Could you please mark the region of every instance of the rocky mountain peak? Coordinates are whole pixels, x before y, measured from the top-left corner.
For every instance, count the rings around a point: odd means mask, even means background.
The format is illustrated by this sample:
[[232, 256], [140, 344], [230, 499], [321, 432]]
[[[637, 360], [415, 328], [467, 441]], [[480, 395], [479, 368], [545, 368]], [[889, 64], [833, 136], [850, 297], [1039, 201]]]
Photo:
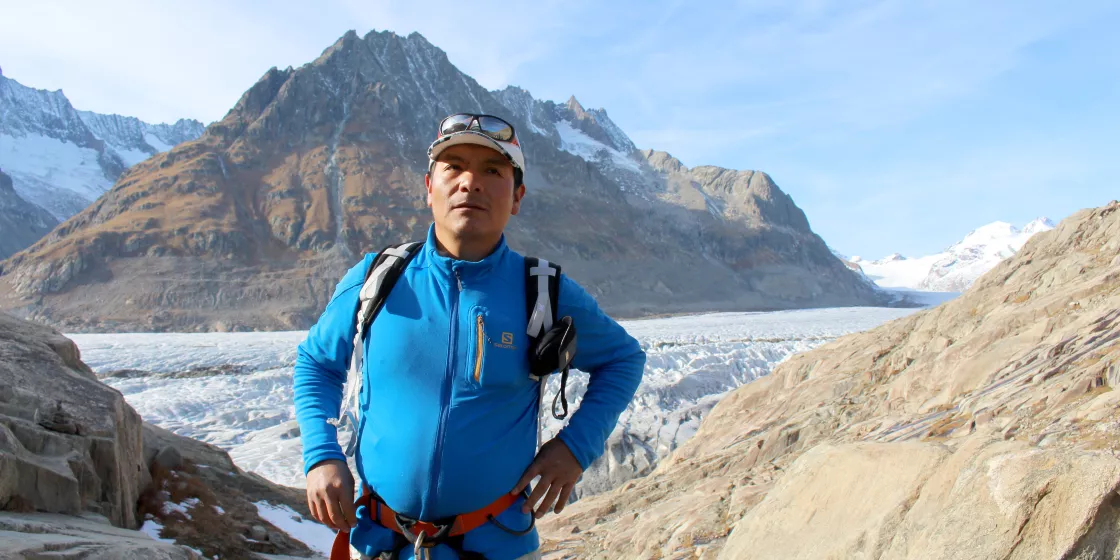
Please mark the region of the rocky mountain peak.
[[798, 208], [791, 198], [779, 188], [768, 174], [758, 171], [737, 171], [711, 166], [699, 166], [691, 169], [690, 173], [697, 177], [706, 192], [728, 200], [731, 215], [745, 219], [750, 223], [792, 228], [799, 231], [810, 231], [809, 223], [803, 211]]
[[590, 117], [588, 116], [584, 108], [579, 102], [573, 94], [566, 102], [565, 107], [577, 118], [581, 119]]
[[0, 105], [4, 110], [0, 112], [0, 133], [18, 138], [34, 135], [62, 139], [78, 146], [96, 149], [101, 147], [99, 142], [85, 126], [77, 112], [63, 93], [61, 89], [53, 91], [29, 88], [10, 78], [0, 76]]
[[[361, 253], [403, 240], [422, 238], [431, 219], [421, 194], [429, 147], [437, 121], [451, 112], [477, 111], [506, 116], [524, 134], [532, 195], [510, 226], [510, 241], [518, 251], [551, 256], [593, 291], [609, 310], [635, 315], [681, 308], [756, 306], [773, 307], [879, 301], [876, 295], [829, 253], [797, 207], [764, 174], [706, 168], [695, 178], [682, 165], [671, 180], [648, 167], [628, 137], [600, 110], [539, 101], [517, 87], [491, 93], [452, 65], [444, 53], [420, 36], [377, 32], [362, 38], [348, 32], [313, 62], [294, 69], [271, 69], [250, 87], [224, 119], [211, 125], [202, 137], [136, 166], [101, 200], [37, 247], [12, 258], [0, 280], [15, 289], [8, 299], [32, 301], [45, 294], [56, 304], [31, 304], [40, 318], [103, 322], [103, 313], [62, 311], [80, 300], [55, 298], [76, 282], [85, 282], [82, 293], [122, 317], [142, 317], [147, 324], [128, 327], [158, 330], [246, 324], [258, 328], [305, 328], [317, 313], [320, 295]], [[213, 286], [178, 287], [178, 267], [210, 269]], [[584, 224], [577, 229], [565, 225], [576, 208]], [[673, 292], [671, 302], [648, 294]], [[228, 274], [239, 277], [234, 286], [221, 280]], [[156, 306], [166, 312], [157, 318], [148, 311]], [[128, 290], [113, 278], [130, 278]], [[658, 293], [648, 279], [657, 277]]]
[[1044, 231], [1046, 231], [1056, 228], [1055, 224], [1048, 218], [1044, 217], [1039, 217], [1025, 225], [1021, 231], [1023, 234], [1030, 235]]
[[689, 170], [684, 164], [667, 152], [650, 149], [640, 151], [640, 153], [653, 168], [662, 173], [684, 173]]

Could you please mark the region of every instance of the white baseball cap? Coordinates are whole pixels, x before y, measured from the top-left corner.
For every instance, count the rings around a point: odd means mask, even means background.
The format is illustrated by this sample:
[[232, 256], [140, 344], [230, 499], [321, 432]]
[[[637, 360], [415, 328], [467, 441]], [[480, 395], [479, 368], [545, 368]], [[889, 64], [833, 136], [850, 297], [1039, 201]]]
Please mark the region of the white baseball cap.
[[513, 126], [503, 119], [489, 115], [461, 113], [451, 115], [441, 121], [436, 139], [430, 146], [428, 150], [429, 159], [434, 162], [442, 151], [452, 146], [462, 144], [473, 144], [493, 149], [506, 156], [514, 167], [525, 173], [525, 160]]

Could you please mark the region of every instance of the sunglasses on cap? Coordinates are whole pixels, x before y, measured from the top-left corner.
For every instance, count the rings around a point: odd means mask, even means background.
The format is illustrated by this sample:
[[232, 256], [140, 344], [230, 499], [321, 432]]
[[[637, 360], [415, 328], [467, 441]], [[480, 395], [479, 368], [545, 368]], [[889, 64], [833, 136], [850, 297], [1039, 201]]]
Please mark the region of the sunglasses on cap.
[[439, 123], [439, 134], [437, 138], [468, 130], [481, 133], [495, 140], [519, 145], [513, 125], [502, 119], [491, 115], [461, 113], [448, 116]]

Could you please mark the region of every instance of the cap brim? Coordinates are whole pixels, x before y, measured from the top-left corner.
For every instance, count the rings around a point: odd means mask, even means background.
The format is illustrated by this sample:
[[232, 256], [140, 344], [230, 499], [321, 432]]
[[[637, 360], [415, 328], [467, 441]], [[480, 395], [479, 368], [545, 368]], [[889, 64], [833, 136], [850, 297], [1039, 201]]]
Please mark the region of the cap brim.
[[458, 132], [439, 138], [430, 146], [428, 153], [430, 160], [435, 161], [442, 152], [452, 146], [464, 144], [473, 144], [493, 149], [504, 155], [516, 167], [524, 171], [525, 167], [523, 155], [519, 147], [511, 143], [500, 142], [476, 131], [467, 130]]

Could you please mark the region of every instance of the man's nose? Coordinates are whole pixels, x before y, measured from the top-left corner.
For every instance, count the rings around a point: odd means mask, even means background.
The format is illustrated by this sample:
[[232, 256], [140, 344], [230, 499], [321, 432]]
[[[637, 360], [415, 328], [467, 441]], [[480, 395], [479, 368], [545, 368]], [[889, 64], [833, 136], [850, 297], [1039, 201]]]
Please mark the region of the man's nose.
[[468, 171], [463, 171], [458, 178], [458, 186], [460, 191], [479, 191], [481, 188], [481, 183], [475, 173]]

